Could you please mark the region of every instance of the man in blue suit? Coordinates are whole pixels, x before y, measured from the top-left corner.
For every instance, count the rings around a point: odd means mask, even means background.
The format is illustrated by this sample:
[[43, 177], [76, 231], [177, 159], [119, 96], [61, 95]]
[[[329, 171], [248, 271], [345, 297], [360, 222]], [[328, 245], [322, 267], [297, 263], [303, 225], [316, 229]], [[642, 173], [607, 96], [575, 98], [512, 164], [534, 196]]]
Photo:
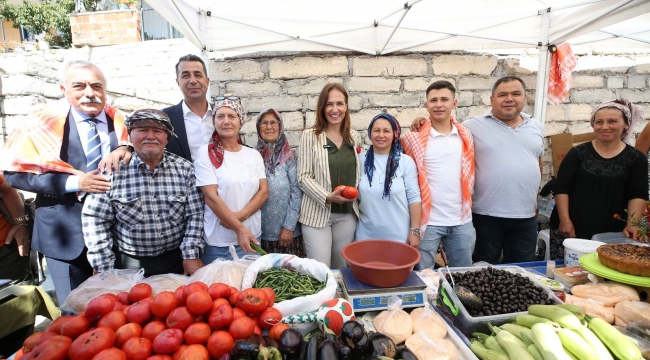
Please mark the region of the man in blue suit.
[[[177, 137], [171, 139], [167, 145], [166, 150], [193, 163], [196, 151], [203, 145], [207, 144], [215, 129], [213, 124], [211, 107], [206, 98], [209, 84], [205, 62], [198, 56], [190, 54], [181, 57], [176, 65], [176, 81], [183, 94], [183, 100], [176, 105], [162, 109], [169, 117], [175, 130]], [[126, 148], [120, 148], [99, 164], [101, 169], [111, 174], [113, 169], [119, 169], [119, 162], [121, 158], [125, 165], [129, 163], [132, 151]]]
[[82, 230], [81, 213], [86, 195], [92, 193], [102, 193], [110, 189], [109, 178], [99, 174], [97, 169], [100, 160], [128, 140], [128, 135], [124, 126], [124, 115], [106, 104], [106, 80], [100, 69], [88, 61], [73, 61], [65, 64], [61, 70], [60, 83], [65, 99], [35, 112], [31, 119], [15, 130], [4, 145], [0, 162], [0, 170], [5, 170], [6, 181], [13, 187], [36, 193], [36, 209], [32, 248], [45, 255], [55, 288], [57, 300], [62, 305], [70, 292], [94, 273], [87, 259]]

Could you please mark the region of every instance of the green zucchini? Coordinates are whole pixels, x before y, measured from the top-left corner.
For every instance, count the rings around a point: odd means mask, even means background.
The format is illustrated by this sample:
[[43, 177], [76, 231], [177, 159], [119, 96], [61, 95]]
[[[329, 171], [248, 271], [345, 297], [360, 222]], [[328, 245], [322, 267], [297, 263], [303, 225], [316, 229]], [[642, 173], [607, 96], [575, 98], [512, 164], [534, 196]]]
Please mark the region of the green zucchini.
[[528, 352], [528, 353], [532, 355], [535, 360], [544, 360], [541, 354], [537, 348], [534, 344], [530, 344], [526, 349]]
[[527, 336], [529, 339], [531, 336], [531, 330], [528, 328], [520, 325], [512, 324], [504, 324], [499, 327], [503, 330], [505, 330], [511, 333], [520, 339], [523, 340], [523, 335]]
[[598, 360], [598, 357], [591, 347], [582, 337], [572, 330], [568, 329], [560, 329], [557, 333], [565, 349], [568, 349], [570, 355], [573, 355], [580, 360]]
[[531, 329], [533, 325], [537, 323], [547, 323], [553, 326], [558, 329], [560, 328], [559, 324], [555, 323], [550, 320], [545, 318], [527, 314], [519, 315], [515, 318], [516, 325], [517, 324]]
[[473, 340], [470, 345], [470, 348], [475, 355], [482, 360], [510, 360], [510, 357], [506, 354], [501, 353], [497, 351], [491, 350], [487, 348], [478, 340]]
[[557, 323], [564, 328], [574, 329], [580, 326], [581, 324], [580, 320], [571, 312], [562, 308], [551, 305], [532, 305], [528, 307], [528, 313], [532, 315], [541, 317], [546, 318], [553, 321]]
[[501, 347], [506, 350], [507, 354], [511, 359], [524, 360], [535, 360], [533, 356], [527, 352], [526, 347], [521, 340], [511, 333], [504, 330], [500, 330], [497, 334], [495, 338]]
[[587, 342], [597, 355], [600, 360], [614, 360], [610, 352], [607, 348], [594, 333], [590, 330], [584, 325], [579, 326], [581, 327], [573, 330], [578, 334]]
[[598, 337], [617, 358], [628, 360], [641, 360], [642, 356], [638, 347], [628, 338], [604, 320], [599, 318], [592, 318], [590, 321], [588, 326]]
[[551, 325], [543, 323], [537, 323], [531, 329], [532, 339], [535, 345], [545, 360], [569, 360], [572, 358], [562, 349], [562, 344], [554, 329]]

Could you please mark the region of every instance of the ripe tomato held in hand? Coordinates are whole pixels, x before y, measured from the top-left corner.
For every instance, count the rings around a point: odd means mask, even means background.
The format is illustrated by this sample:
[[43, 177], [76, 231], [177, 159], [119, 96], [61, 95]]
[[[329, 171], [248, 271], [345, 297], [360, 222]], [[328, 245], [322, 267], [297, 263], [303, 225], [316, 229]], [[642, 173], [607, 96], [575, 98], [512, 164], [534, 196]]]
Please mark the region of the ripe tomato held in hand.
[[92, 360], [127, 360], [127, 356], [126, 355], [121, 349], [116, 348], [112, 348], [104, 349], [92, 358]]
[[246, 339], [253, 334], [255, 329], [256, 323], [251, 319], [247, 317], [243, 316], [244, 317], [239, 317], [233, 320], [230, 325], [228, 330], [233, 339], [237, 340], [242, 339]]
[[68, 321], [64, 323], [61, 327], [60, 333], [61, 335], [69, 337], [74, 340], [75, 339], [82, 334], [87, 331], [90, 325], [88, 318], [82, 315], [77, 315]]
[[275, 303], [275, 294], [274, 290], [269, 287], [265, 287], [260, 289], [261, 290], [265, 292], [267, 296], [267, 305], [268, 307], [272, 307]]
[[191, 293], [186, 299], [186, 306], [192, 313], [196, 315], [200, 315], [204, 314], [210, 310], [212, 303], [212, 299], [210, 295], [207, 291], [200, 290]]
[[90, 301], [85, 311], [85, 317], [92, 318], [98, 316], [102, 316], [114, 309], [115, 305], [115, 300], [111, 297], [106, 295], [102, 295]]
[[196, 344], [206, 344], [212, 332], [212, 331], [209, 325], [205, 323], [194, 323], [189, 326], [185, 331], [184, 336], [185, 343], [189, 345]]
[[126, 341], [122, 347], [122, 352], [123, 350], [129, 360], [146, 360], [152, 353], [152, 341], [146, 338], [142, 337], [134, 337]]
[[209, 353], [212, 358], [217, 359], [221, 356], [230, 352], [234, 344], [234, 339], [228, 332], [224, 331], [215, 331], [208, 340], [207, 347]]
[[112, 347], [114, 343], [115, 337], [113, 330], [107, 327], [97, 327], [82, 334], [71, 344], [68, 355], [71, 360], [90, 360], [97, 354], [103, 350]]
[[142, 333], [142, 327], [137, 323], [127, 323], [121, 327], [115, 332], [115, 336], [114, 345], [116, 347], [121, 348], [126, 341], [133, 337], [140, 337]]
[[266, 308], [268, 303], [266, 294], [263, 290], [252, 288], [248, 288], [241, 293], [238, 297], [238, 301], [237, 305], [248, 314], [258, 314], [262, 312]]
[[180, 345], [183, 339], [183, 332], [178, 329], [166, 329], [159, 334], [153, 341], [153, 352], [156, 354], [168, 354], [172, 353], [176, 351]]
[[339, 185], [334, 190], [336, 191], [341, 188], [343, 188], [343, 189], [340, 194], [344, 197], [348, 199], [355, 199], [358, 197], [359, 193], [357, 189], [355, 187], [351, 186]]
[[268, 307], [262, 312], [258, 318], [258, 325], [263, 329], [270, 329], [274, 325], [280, 322], [282, 318], [282, 315], [280, 311], [273, 307]]
[[105, 326], [111, 328], [115, 331], [127, 323], [127, 318], [123, 311], [119, 310], [112, 310], [101, 317], [97, 324], [99, 326]]
[[142, 330], [142, 334], [141, 336], [150, 340], [153, 341], [157, 335], [161, 332], [166, 329], [166, 327], [164, 323], [160, 321], [150, 321]]
[[146, 298], [152, 295], [152, 288], [149, 284], [143, 283], [138, 283], [132, 287], [130, 291], [128, 296], [130, 301], [134, 303]]
[[161, 317], [166, 318], [171, 311], [178, 306], [178, 301], [174, 293], [167, 291], [163, 291], [156, 296], [154, 300], [151, 304], [151, 310], [153, 315], [157, 317]]
[[219, 298], [227, 298], [229, 297], [231, 292], [231, 288], [227, 285], [222, 283], [214, 283], [208, 288], [208, 292], [214, 301], [215, 300]]
[[210, 314], [208, 321], [209, 326], [213, 329], [217, 330], [229, 326], [234, 319], [233, 310], [228, 304], [222, 304]]
[[290, 327], [288, 324], [283, 323], [279, 323], [277, 324], [272, 326], [270, 330], [269, 331], [269, 337], [279, 342], [282, 332]]
[[151, 318], [151, 303], [147, 301], [139, 301], [131, 305], [130, 305], [126, 315], [129, 322], [133, 322], [143, 324]]

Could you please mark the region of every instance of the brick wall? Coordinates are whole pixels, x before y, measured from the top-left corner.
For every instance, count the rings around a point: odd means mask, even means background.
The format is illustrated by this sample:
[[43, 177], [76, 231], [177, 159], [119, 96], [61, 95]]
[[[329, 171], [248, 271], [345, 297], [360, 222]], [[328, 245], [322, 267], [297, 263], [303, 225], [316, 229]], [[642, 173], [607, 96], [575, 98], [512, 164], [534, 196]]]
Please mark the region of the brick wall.
[[[342, 82], [350, 93], [349, 104], [353, 128], [365, 139], [368, 122], [379, 112], [392, 113], [406, 129], [415, 117], [428, 115], [423, 106], [425, 89], [432, 82], [439, 79], [450, 80], [457, 88], [458, 106], [454, 114], [460, 121], [490, 109], [490, 90], [497, 78], [510, 74], [522, 76], [528, 88], [528, 103], [524, 110], [532, 115], [537, 74], [521, 64], [536, 63], [536, 58], [454, 53], [417, 53], [377, 57], [354, 54], [328, 53], [303, 53], [281, 54], [274, 53], [232, 58], [213, 59], [209, 61], [210, 90], [213, 95], [231, 92], [241, 96], [248, 113], [248, 120], [242, 129], [244, 141], [253, 146], [257, 140], [253, 119], [263, 108], [274, 107], [284, 115], [287, 137], [292, 145], [297, 146], [302, 129], [314, 125], [317, 97], [324, 84], [331, 81]], [[57, 71], [63, 61], [76, 58], [89, 59], [102, 69], [108, 80], [109, 102], [128, 113], [138, 108], [149, 107], [160, 108], [178, 103], [183, 97], [175, 81], [174, 66], [180, 56], [190, 53], [200, 54], [199, 50], [184, 39], [159, 41], [150, 41], [102, 47], [44, 51], [24, 54], [0, 54], [0, 117], [5, 135], [36, 108], [59, 98], [61, 94], [57, 82]], [[543, 180], [548, 180], [553, 170], [548, 136], [565, 132], [582, 133], [592, 131], [588, 122], [593, 107], [603, 101], [618, 97], [626, 97], [644, 108], [645, 119], [650, 121], [650, 57], [646, 54], [589, 54], [579, 54], [579, 70], [574, 73], [571, 93], [564, 103], [547, 108], [544, 130], [546, 145]], [[638, 135], [647, 121], [633, 129]]]
[[96, 46], [113, 45], [141, 41], [141, 18], [138, 9], [127, 9], [125, 10], [117, 10], [69, 14], [72, 34], [72, 41], [74, 46]]

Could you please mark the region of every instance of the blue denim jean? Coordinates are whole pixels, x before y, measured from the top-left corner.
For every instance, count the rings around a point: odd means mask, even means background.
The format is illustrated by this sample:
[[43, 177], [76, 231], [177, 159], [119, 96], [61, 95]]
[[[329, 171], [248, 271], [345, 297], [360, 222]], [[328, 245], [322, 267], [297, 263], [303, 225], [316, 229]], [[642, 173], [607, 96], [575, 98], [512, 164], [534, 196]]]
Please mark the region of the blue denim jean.
[[[218, 258], [229, 260], [234, 260], [229, 250], [229, 246], [222, 247], [212, 246], [206, 245], [204, 248], [200, 258], [204, 265], [208, 265]], [[238, 245], [234, 245], [236, 252], [237, 256], [240, 258], [247, 254], [257, 254], [255, 253], [247, 253]]]
[[502, 218], [485, 215], [473, 214], [473, 221], [477, 233], [476, 250], [474, 258], [477, 261], [484, 261], [494, 264], [498, 264], [503, 251], [503, 262], [507, 263], [530, 262], [535, 260], [535, 254], [537, 239], [537, 218]]
[[422, 257], [418, 265], [419, 269], [429, 268], [433, 269], [435, 265], [435, 256], [441, 240], [443, 243], [450, 267], [466, 267], [472, 265], [472, 256], [476, 239], [476, 232], [471, 221], [464, 224], [455, 226], [427, 226], [426, 232], [420, 242], [419, 250]]

